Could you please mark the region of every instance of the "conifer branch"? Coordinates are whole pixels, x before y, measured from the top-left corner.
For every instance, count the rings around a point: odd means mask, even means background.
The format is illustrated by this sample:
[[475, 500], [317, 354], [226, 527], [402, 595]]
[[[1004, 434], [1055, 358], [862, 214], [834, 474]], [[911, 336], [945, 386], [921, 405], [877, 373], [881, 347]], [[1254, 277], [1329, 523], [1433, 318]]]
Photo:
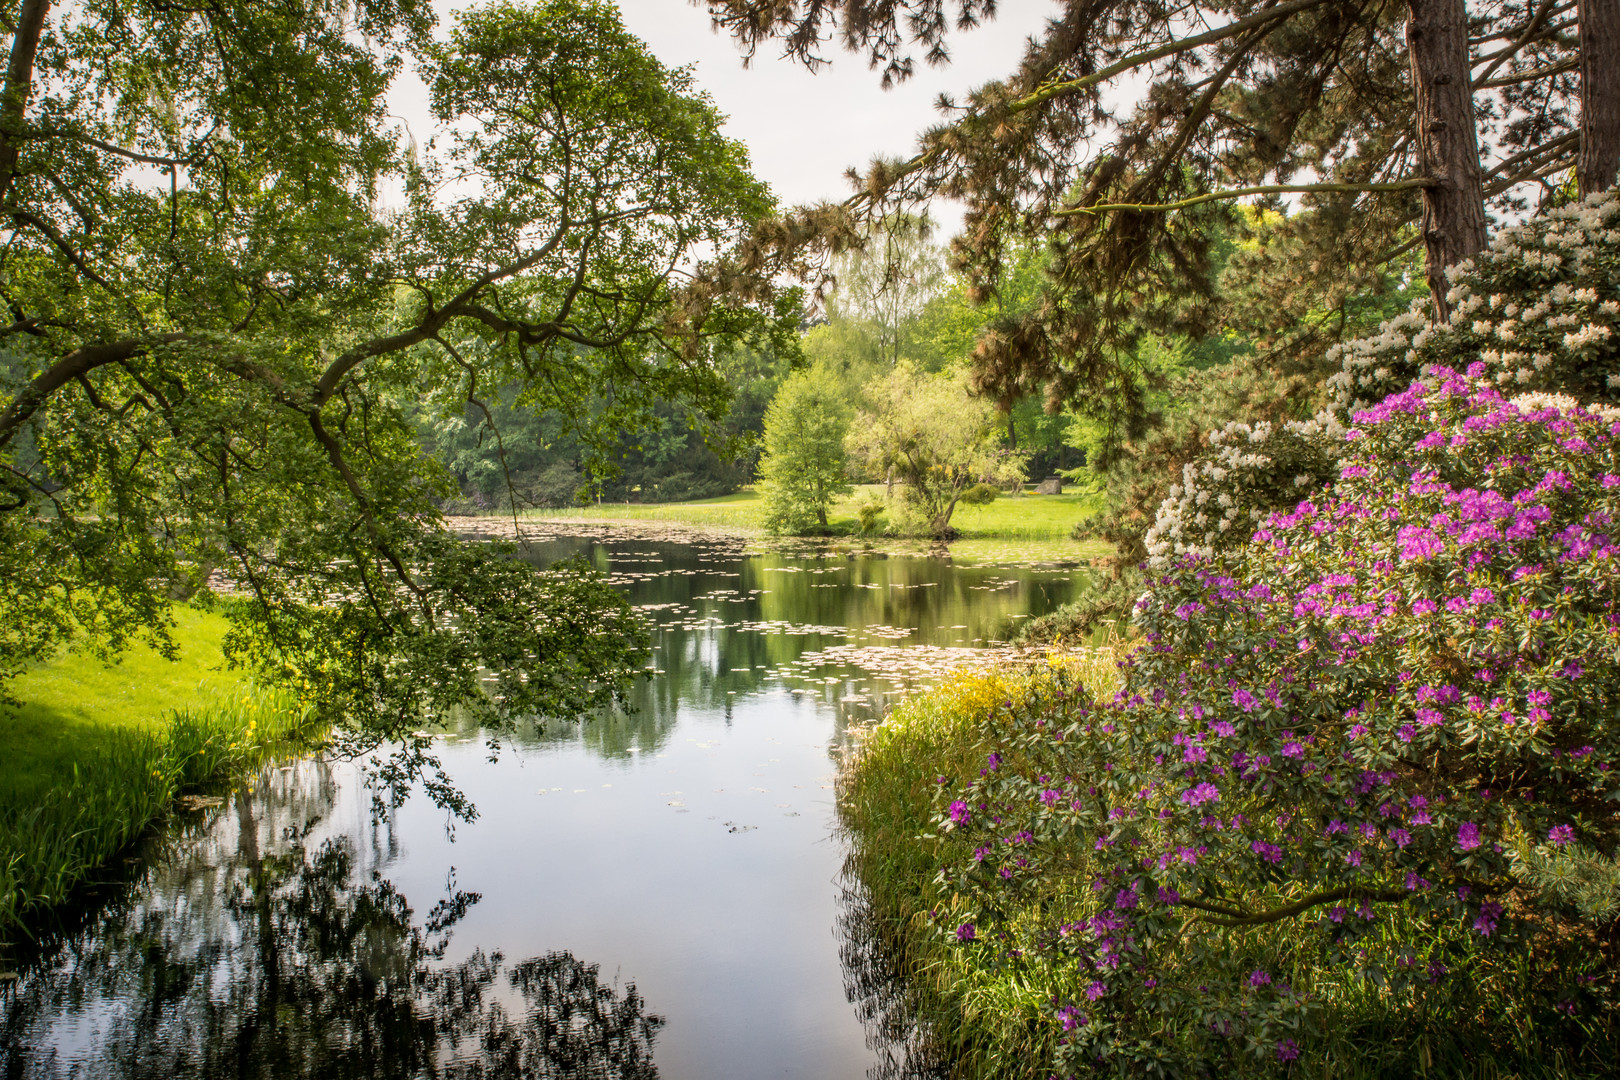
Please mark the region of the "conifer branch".
[[1210, 192], [1169, 203], [1117, 203], [1075, 207], [1054, 211], [1051, 216], [1062, 217], [1113, 211], [1172, 212], [1209, 202], [1260, 194], [1339, 192], [1384, 192], [1408, 190], [1432, 186], [1435, 181], [1425, 178], [1413, 178], [1405, 180], [1371, 184], [1333, 183], [1260, 185]]
[[[1010, 103], [1007, 107], [1008, 115], [1017, 115], [1056, 97], [1102, 83], [1115, 76], [1160, 59], [1219, 42], [1275, 20], [1324, 4], [1330, 0], [1291, 0], [1194, 37], [1176, 40], [1125, 57], [1095, 72], [1079, 78], [1047, 83], [1029, 94]], [[935, 162], [941, 154], [937, 146], [923, 151], [896, 167], [887, 178], [886, 188]], [[846, 200], [844, 206], [851, 209], [874, 198], [873, 192], [864, 189]], [[974, 114], [962, 118], [953, 126], [959, 130], [989, 118], [985, 115]]]
[[1216, 43], [1273, 20], [1321, 5], [1328, 0], [1291, 0], [1291, 2], [1269, 7], [1255, 14], [1193, 37], [1171, 41], [1165, 44], [1130, 55], [1091, 74], [1075, 79], [1048, 83], [1008, 106], [1010, 113], [1017, 114], [1057, 96], [1096, 85], [1125, 72], [1162, 58]]

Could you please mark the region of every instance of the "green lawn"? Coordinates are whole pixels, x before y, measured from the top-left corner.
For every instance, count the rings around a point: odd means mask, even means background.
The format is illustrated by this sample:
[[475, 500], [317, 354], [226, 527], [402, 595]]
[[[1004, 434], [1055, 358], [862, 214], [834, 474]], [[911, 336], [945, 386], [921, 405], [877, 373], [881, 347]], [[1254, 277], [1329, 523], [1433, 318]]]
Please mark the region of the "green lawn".
[[[1083, 494], [1041, 495], [1027, 493], [1001, 497], [983, 507], [958, 507], [951, 522], [964, 539], [1067, 540], [1075, 524], [1100, 510], [1100, 496]], [[606, 520], [655, 520], [757, 531], [763, 531], [763, 502], [752, 488], [715, 499], [666, 504], [609, 503], [586, 507], [531, 512], [528, 516], [551, 518], [580, 518]], [[858, 529], [855, 502], [864, 491], [883, 496], [883, 485], [866, 485], [834, 503], [829, 518], [832, 531], [851, 534]]]
[[169, 661], [147, 646], [138, 644], [113, 666], [84, 655], [67, 655], [28, 671], [9, 686], [10, 692], [23, 703], [20, 708], [0, 708], [0, 743], [7, 751], [0, 759], [0, 798], [23, 800], [71, 780], [74, 763], [84, 761], [102, 745], [109, 730], [136, 728], [157, 729], [166, 726], [172, 710], [212, 706], [243, 697], [249, 688], [244, 674], [225, 670], [221, 646], [228, 624], [223, 616], [183, 607], [177, 609], [174, 637], [180, 648], [180, 660]]

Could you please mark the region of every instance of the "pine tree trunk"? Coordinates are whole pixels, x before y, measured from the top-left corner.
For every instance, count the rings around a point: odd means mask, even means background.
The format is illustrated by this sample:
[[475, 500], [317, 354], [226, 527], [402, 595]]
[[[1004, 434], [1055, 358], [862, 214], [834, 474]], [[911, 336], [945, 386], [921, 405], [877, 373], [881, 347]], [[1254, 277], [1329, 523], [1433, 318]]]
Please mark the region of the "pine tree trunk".
[[1415, 142], [1420, 173], [1435, 182], [1423, 190], [1422, 233], [1426, 248], [1427, 272], [1437, 319], [1443, 323], [1451, 320], [1444, 269], [1482, 250], [1486, 242], [1483, 183], [1471, 95], [1467, 16], [1464, 0], [1408, 0], [1408, 39], [1416, 117]]
[[1576, 170], [1579, 194], [1583, 197], [1614, 186], [1620, 165], [1620, 0], [1578, 0], [1581, 89], [1581, 148]]

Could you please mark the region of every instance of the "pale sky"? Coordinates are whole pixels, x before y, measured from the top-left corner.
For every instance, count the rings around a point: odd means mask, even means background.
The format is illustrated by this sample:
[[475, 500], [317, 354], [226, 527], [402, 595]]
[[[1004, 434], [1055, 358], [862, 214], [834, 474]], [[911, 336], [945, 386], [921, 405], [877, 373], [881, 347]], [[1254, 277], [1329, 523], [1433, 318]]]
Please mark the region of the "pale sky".
[[[1059, 9], [1053, 0], [1005, 0], [997, 18], [970, 32], [950, 35], [951, 65], [937, 69], [921, 68], [913, 78], [889, 91], [881, 89], [881, 74], [868, 68], [865, 56], [845, 53], [831, 45], [823, 54], [833, 61], [816, 74], [764, 47], [747, 70], [731, 37], [712, 32], [707, 11], [684, 0], [618, 0], [625, 24], [669, 67], [693, 65], [695, 81], [727, 116], [726, 133], [748, 146], [755, 174], [768, 183], [784, 205], [843, 199], [851, 191], [843, 174], [849, 166], [863, 167], [875, 156], [909, 156], [919, 133], [940, 118], [933, 105], [941, 91], [961, 99], [969, 89], [1013, 72], [1023, 54], [1025, 40]], [[424, 87], [407, 75], [389, 96], [394, 113], [409, 123], [419, 141], [428, 135]], [[960, 224], [960, 211], [938, 203], [931, 211], [947, 236]], [[452, 11], [466, 4], [439, 2], [441, 25], [449, 24]]]

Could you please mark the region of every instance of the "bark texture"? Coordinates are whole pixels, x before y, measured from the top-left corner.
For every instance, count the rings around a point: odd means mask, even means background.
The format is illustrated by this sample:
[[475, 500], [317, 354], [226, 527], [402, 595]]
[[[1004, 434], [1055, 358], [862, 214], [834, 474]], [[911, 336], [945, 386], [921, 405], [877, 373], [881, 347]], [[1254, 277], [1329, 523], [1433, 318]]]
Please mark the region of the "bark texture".
[[15, 29], [8, 60], [5, 85], [0, 92], [0, 204], [4, 202], [9, 193], [19, 157], [17, 137], [21, 134], [24, 116], [31, 91], [36, 53], [50, 5], [50, 0], [24, 0], [16, 16]]
[[1614, 186], [1620, 165], [1620, 0], [1578, 0], [1581, 89], [1581, 148], [1576, 170], [1578, 189], [1582, 197]]
[[1465, 0], [1408, 0], [1408, 42], [1415, 106], [1415, 143], [1420, 171], [1432, 184], [1424, 189], [1421, 228], [1426, 250], [1428, 279], [1438, 321], [1449, 322], [1450, 313], [1444, 269], [1482, 250], [1486, 242], [1483, 182], [1472, 102]]

